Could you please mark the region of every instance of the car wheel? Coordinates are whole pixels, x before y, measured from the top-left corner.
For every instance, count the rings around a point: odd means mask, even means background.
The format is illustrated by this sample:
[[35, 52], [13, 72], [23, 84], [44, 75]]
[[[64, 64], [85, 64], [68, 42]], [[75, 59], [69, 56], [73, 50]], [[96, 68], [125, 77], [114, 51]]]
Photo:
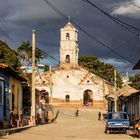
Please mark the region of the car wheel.
[[110, 134], [110, 130], [107, 130], [107, 134]]
[[106, 128], [105, 132], [106, 134], [110, 134], [110, 130], [107, 130]]

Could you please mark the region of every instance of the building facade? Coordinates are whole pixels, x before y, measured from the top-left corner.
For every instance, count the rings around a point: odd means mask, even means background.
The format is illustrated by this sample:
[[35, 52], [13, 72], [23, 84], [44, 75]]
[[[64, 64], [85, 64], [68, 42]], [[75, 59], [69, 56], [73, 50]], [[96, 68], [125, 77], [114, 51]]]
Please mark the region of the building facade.
[[118, 111], [124, 111], [128, 113], [131, 120], [135, 120], [140, 118], [140, 94], [139, 90], [136, 89], [128, 85], [125, 86], [118, 90], [118, 102], [117, 100], [118, 106]]
[[110, 83], [96, 75], [83, 68], [78, 65], [78, 56], [79, 52], [78, 43], [78, 30], [73, 26], [71, 22], [68, 22], [60, 31], [60, 63], [59, 67], [53, 69], [48, 72], [43, 73], [38, 75], [36, 75], [36, 88], [40, 90], [44, 90], [48, 91], [51, 103], [55, 104], [56, 105], [67, 105], [65, 104], [73, 105], [77, 105], [81, 106], [83, 105], [88, 106], [92, 106], [95, 108], [106, 108], [106, 105], [105, 96], [114, 92], [116, 90], [115, 89]]
[[22, 88], [22, 84], [23, 80], [25, 82], [26, 80], [18, 75], [16, 72], [11, 69], [6, 65], [4, 64], [0, 64], [0, 113], [0, 127], [2, 128], [6, 128], [10, 126], [12, 122], [11, 121], [11, 111], [13, 116], [15, 116], [18, 121], [20, 116], [19, 114], [22, 107], [22, 95], [23, 97]]

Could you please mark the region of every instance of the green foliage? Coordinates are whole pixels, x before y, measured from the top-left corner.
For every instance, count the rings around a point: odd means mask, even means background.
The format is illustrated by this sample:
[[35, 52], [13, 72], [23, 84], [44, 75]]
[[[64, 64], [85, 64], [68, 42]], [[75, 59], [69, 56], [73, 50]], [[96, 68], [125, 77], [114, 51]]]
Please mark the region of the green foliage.
[[0, 40], [0, 63], [2, 63], [6, 64], [11, 68], [18, 72], [20, 72], [19, 68], [21, 65], [20, 60], [19, 62], [18, 53], [17, 55], [16, 51], [12, 50], [6, 43]]
[[31, 46], [29, 41], [25, 42], [27, 41], [22, 41], [19, 47], [17, 49], [18, 54], [19, 52], [19, 57], [22, 62], [22, 63], [26, 63], [22, 65], [26, 65], [27, 61], [29, 64], [29, 62], [31, 58], [31, 52], [32, 54]]
[[[20, 56], [21, 62], [22, 60], [23, 65], [29, 65], [27, 64], [31, 63], [32, 59], [32, 46], [31, 46], [29, 41], [22, 41], [20, 45], [17, 49], [18, 52]], [[35, 50], [35, 62], [37, 63], [42, 59], [45, 57], [45, 53], [40, 50], [40, 49], [36, 47]]]
[[139, 90], [140, 90], [140, 73], [138, 74], [137, 74], [133, 76], [132, 76], [129, 78], [131, 83], [130, 86], [131, 86]]
[[45, 65], [44, 68], [44, 72], [49, 70], [49, 66], [47, 65]]
[[[78, 61], [79, 65], [80, 65], [86, 68], [91, 72], [110, 82], [113, 83], [114, 79], [114, 70], [115, 68], [110, 64], [105, 64], [105, 63], [100, 61], [96, 56], [80, 56]], [[122, 83], [121, 78], [118, 72], [117, 74], [117, 86], [120, 87], [121, 87]]]

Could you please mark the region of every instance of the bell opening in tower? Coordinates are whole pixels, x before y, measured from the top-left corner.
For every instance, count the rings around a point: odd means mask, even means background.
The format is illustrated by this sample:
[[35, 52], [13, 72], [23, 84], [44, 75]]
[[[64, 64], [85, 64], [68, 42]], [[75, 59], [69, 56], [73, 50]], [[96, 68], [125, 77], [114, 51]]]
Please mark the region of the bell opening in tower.
[[70, 56], [68, 55], [66, 55], [66, 63], [70, 63]]
[[66, 40], [70, 40], [70, 36], [69, 33], [66, 33]]

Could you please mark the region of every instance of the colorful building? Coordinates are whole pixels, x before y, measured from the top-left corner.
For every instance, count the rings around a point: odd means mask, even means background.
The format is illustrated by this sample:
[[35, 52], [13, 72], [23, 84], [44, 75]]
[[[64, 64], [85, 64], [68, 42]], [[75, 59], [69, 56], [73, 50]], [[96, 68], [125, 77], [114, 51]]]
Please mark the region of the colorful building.
[[[0, 127], [3, 128], [7, 128], [13, 125], [17, 126], [16, 125], [18, 124], [13, 124], [14, 122], [12, 121], [16, 121], [15, 123], [17, 123], [17, 121], [15, 120], [20, 120], [20, 116], [22, 107], [22, 99], [23, 93], [22, 86], [22, 82], [26, 82], [26, 80], [22, 77], [20, 76], [13, 70], [6, 65], [4, 64], [0, 64]], [[14, 120], [11, 120], [12, 119]]]

